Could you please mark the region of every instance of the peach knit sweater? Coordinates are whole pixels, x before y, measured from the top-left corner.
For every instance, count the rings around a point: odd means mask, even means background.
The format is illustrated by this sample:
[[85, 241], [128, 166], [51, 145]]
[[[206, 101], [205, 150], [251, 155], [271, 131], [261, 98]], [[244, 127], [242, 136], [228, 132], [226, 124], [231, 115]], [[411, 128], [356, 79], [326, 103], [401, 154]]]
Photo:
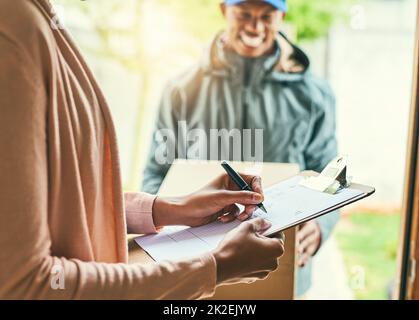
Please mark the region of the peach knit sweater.
[[[127, 264], [127, 228], [136, 233], [155, 233], [152, 217], [153, 196], [137, 193], [125, 194], [125, 209], [121, 181], [115, 131], [110, 113], [103, 95], [85, 61], [65, 30], [57, 29], [51, 5], [45, 0], [0, 0], [0, 261], [0, 299], [190, 299], [207, 297], [214, 292], [216, 280], [216, 266], [214, 257], [210, 254], [181, 261], [145, 265]], [[64, 280], [64, 289], [51, 286], [58, 273]]]

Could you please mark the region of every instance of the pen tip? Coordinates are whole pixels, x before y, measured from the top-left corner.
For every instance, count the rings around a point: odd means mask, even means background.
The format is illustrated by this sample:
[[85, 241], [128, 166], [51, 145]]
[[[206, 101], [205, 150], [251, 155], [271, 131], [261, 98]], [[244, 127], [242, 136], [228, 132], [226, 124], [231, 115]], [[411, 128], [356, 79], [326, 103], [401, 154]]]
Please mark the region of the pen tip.
[[266, 214], [267, 212], [266, 208], [262, 205], [260, 207], [261, 211], [262, 209]]

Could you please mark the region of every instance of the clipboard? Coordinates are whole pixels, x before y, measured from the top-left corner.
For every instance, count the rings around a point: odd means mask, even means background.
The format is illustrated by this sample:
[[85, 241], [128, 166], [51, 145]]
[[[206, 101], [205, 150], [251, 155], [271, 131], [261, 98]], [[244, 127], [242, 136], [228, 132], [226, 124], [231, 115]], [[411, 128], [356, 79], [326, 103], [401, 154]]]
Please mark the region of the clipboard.
[[[264, 236], [270, 236], [288, 229], [336, 210], [351, 203], [358, 201], [374, 193], [374, 188], [354, 183], [344, 189], [351, 189], [352, 192], [340, 191], [333, 195], [310, 189], [299, 185], [302, 176], [308, 177], [318, 175], [314, 172], [306, 171], [266, 188], [264, 204], [276, 211], [266, 214], [257, 209], [251, 218], [262, 216], [272, 222], [272, 227], [265, 231]], [[168, 260], [185, 256], [202, 254], [215, 248], [222, 240], [226, 233], [238, 226], [242, 222], [235, 220], [228, 223], [217, 221], [198, 227], [187, 227], [183, 226], [165, 227], [158, 234], [136, 237], [135, 241], [157, 261]], [[301, 218], [295, 217], [301, 213]]]
[[[358, 201], [371, 195], [375, 193], [375, 188], [370, 186], [365, 185], [356, 183], [352, 183], [347, 187], [345, 188], [350, 189], [361, 191], [361, 194], [349, 200], [341, 202], [341, 203], [318, 212], [310, 216], [304, 218], [288, 225], [286, 227], [275, 230], [271, 230], [266, 236], [272, 236], [280, 232], [282, 232], [311, 220], [315, 219], [322, 216], [335, 211], [350, 204]], [[296, 176], [311, 177], [315, 177], [320, 174], [314, 171], [307, 170], [301, 172]]]

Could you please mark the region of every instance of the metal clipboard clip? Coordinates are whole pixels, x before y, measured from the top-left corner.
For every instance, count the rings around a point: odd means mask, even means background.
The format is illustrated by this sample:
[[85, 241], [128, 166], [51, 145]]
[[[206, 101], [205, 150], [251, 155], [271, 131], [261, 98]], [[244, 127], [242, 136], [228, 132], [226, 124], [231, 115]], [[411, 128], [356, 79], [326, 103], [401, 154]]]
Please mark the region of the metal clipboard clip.
[[338, 191], [349, 186], [350, 184], [350, 180], [347, 176], [347, 156], [338, 156], [329, 163], [318, 176], [314, 177], [309, 177], [302, 180], [299, 184], [308, 188], [325, 193], [334, 194]]

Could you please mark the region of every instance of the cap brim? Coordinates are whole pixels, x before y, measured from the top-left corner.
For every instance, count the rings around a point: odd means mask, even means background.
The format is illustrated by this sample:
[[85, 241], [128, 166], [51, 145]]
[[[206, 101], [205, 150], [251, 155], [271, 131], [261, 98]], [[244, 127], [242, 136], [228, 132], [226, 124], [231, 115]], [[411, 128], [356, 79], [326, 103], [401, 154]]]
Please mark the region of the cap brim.
[[[280, 1], [278, 4], [278, 1], [272, 0], [260, 0], [260, 2], [263, 2], [270, 5], [276, 9], [280, 11], [285, 12], [287, 11], [287, 5], [285, 1]], [[226, 0], [225, 3], [227, 5], [237, 5], [243, 3], [248, 2], [248, 0]]]

